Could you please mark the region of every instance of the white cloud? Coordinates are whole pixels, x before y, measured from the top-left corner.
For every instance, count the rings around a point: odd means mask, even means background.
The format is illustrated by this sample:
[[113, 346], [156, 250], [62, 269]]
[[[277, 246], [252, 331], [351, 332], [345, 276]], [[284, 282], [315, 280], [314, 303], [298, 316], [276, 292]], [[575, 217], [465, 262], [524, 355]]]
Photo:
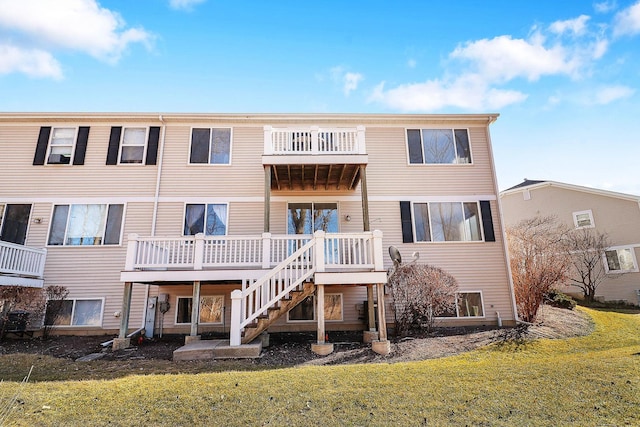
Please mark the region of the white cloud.
[[341, 66], [335, 66], [329, 70], [331, 76], [331, 80], [335, 83], [342, 85], [342, 89], [345, 96], [349, 96], [351, 92], [352, 92], [358, 88], [360, 82], [363, 80], [364, 76], [359, 73], [349, 72], [345, 71], [345, 68]]
[[614, 21], [614, 28], [613, 32], [614, 36], [627, 35], [634, 35], [640, 33], [640, 0], [638, 2], [616, 14]]
[[537, 80], [544, 75], [564, 74], [573, 75], [578, 73], [580, 62], [570, 56], [566, 49], [560, 43], [547, 48], [543, 44], [545, 40], [541, 34], [536, 32], [530, 40], [514, 39], [509, 36], [499, 36], [492, 39], [484, 39], [467, 43], [466, 45], [457, 47], [449, 57], [468, 60], [488, 81], [508, 81], [518, 77], [523, 77], [531, 81]]
[[594, 10], [599, 13], [607, 13], [617, 8], [616, 2], [614, 1], [602, 1], [604, 2], [594, 3]]
[[170, 5], [173, 9], [184, 10], [190, 10], [197, 5], [202, 3], [207, 0], [170, 0]]
[[567, 20], [553, 22], [549, 27], [550, 31], [557, 34], [563, 34], [567, 32], [572, 33], [576, 35], [580, 35], [584, 34], [587, 29], [586, 23], [591, 18], [586, 15], [580, 15], [578, 18]]
[[438, 80], [430, 80], [423, 83], [415, 83], [402, 85], [385, 91], [384, 81], [375, 87], [368, 101], [382, 103], [392, 108], [404, 111], [434, 111], [449, 107], [455, 107], [469, 110], [498, 109], [511, 104], [525, 101], [527, 95], [517, 91], [492, 88], [488, 86], [481, 76], [468, 74], [461, 77], [451, 82], [445, 82]]
[[343, 91], [346, 97], [353, 91], [357, 89], [359, 83], [363, 78], [363, 74], [357, 73], [348, 72], [343, 76], [344, 84]]
[[602, 88], [597, 91], [592, 102], [599, 105], [605, 105], [620, 99], [631, 97], [635, 92], [635, 90], [626, 86], [616, 85]]
[[48, 77], [58, 79], [62, 79], [62, 71], [60, 65], [50, 53], [40, 50], [33, 49], [29, 50], [22, 49], [6, 44], [0, 44], [0, 74], [7, 74], [15, 72], [23, 73], [33, 77]]
[[[62, 49], [82, 52], [109, 63], [116, 63], [127, 48], [134, 43], [141, 43], [150, 46], [153, 36], [142, 28], [127, 28], [126, 23], [118, 13], [102, 7], [94, 0], [66, 0], [62, 2], [53, 2], [49, 0], [0, 0], [0, 27], [6, 30], [13, 38], [21, 41], [20, 46], [14, 45], [14, 49], [30, 52], [41, 51], [53, 58], [52, 50]], [[22, 55], [25, 61], [34, 56]]]

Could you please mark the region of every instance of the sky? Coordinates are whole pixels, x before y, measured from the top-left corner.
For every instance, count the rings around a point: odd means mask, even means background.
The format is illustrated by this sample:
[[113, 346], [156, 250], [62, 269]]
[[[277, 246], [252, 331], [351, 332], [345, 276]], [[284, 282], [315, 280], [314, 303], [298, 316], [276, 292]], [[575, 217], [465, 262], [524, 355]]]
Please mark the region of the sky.
[[502, 191], [526, 179], [558, 181], [640, 196], [640, 133], [634, 126], [640, 122], [640, 0], [565, 0], [509, 1], [505, 0], [407, 1], [362, 0], [307, 2], [287, 0], [226, 1], [216, 0], [0, 0], [0, 112], [132, 112], [452, 114], [467, 113], [500, 113], [499, 119], [490, 128], [499, 186]]

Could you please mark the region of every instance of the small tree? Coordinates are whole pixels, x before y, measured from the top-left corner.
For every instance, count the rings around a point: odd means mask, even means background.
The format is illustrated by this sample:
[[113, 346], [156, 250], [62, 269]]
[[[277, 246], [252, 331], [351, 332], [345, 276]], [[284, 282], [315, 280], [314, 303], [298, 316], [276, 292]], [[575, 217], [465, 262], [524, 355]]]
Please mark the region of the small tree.
[[64, 308], [64, 303], [69, 293], [67, 288], [63, 286], [49, 286], [45, 289], [46, 301], [47, 299], [46, 309], [46, 313], [44, 317], [44, 322], [42, 332], [45, 339], [49, 337], [51, 332]]
[[565, 237], [568, 231], [566, 227], [558, 223], [554, 217], [534, 217], [520, 222], [516, 225], [507, 229], [507, 235], [512, 276], [517, 307], [521, 319], [527, 322], [535, 321], [538, 309], [543, 302], [545, 294], [556, 285], [564, 281], [567, 275], [571, 262], [566, 252]]
[[396, 320], [396, 334], [405, 335], [413, 329], [420, 329], [424, 327], [429, 331], [433, 329], [436, 317], [440, 316], [455, 310], [455, 298], [458, 285], [454, 277], [443, 270], [433, 266], [412, 263], [404, 265], [397, 265], [389, 277], [389, 282], [391, 286]]
[[604, 264], [606, 251], [611, 245], [610, 241], [607, 235], [596, 231], [592, 229], [578, 229], [568, 233], [566, 241], [568, 251], [570, 256], [572, 267], [571, 272], [568, 278], [571, 285], [581, 289], [587, 302], [593, 302], [597, 288], [607, 276]]

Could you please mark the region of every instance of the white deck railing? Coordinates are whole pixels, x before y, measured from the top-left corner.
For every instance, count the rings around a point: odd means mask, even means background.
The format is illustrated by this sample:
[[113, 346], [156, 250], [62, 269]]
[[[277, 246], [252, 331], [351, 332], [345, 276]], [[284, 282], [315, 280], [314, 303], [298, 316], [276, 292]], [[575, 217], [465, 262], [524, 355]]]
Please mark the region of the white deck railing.
[[317, 126], [312, 126], [304, 128], [276, 128], [269, 126], [264, 126], [264, 155], [296, 155], [351, 154], [366, 154], [365, 139], [365, 126], [360, 126], [353, 128], [321, 128]]
[[12, 243], [0, 241], [0, 274], [9, 274], [19, 276], [42, 279], [44, 271], [47, 249], [38, 249]]
[[[316, 264], [321, 263], [323, 268], [336, 269], [376, 269], [377, 262], [382, 267], [382, 253], [381, 232], [343, 233], [331, 233], [317, 232], [316, 235], [274, 235], [267, 233], [257, 236], [206, 236], [202, 234], [180, 237], [142, 237], [136, 234], [129, 234], [125, 271], [148, 270], [189, 270], [245, 268], [268, 269], [275, 267], [311, 240], [323, 239], [322, 257], [314, 256], [312, 261]], [[376, 241], [379, 247], [376, 258]]]

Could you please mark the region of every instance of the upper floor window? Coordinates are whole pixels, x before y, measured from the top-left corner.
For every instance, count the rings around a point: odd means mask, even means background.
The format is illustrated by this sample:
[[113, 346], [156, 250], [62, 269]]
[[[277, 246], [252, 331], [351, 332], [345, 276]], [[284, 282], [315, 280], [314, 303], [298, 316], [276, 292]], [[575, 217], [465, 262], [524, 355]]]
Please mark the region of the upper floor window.
[[195, 235], [202, 232], [206, 235], [226, 235], [227, 229], [227, 204], [187, 204], [185, 208], [184, 235]]
[[482, 241], [481, 225], [481, 221], [477, 202], [432, 202], [428, 203], [413, 203], [414, 218], [415, 242], [468, 241]]
[[230, 164], [231, 152], [231, 128], [193, 128], [192, 132], [189, 162], [193, 164]]
[[26, 240], [27, 231], [31, 210], [31, 204], [0, 204], [0, 240], [13, 243], [24, 245]]
[[590, 210], [583, 211], [573, 212], [573, 216], [574, 224], [576, 228], [592, 228], [595, 226], [593, 218], [592, 211]]
[[55, 205], [51, 222], [48, 245], [66, 245], [70, 246], [87, 245], [116, 245], [120, 243], [124, 209], [124, 204], [76, 204], [72, 205]]
[[158, 145], [159, 141], [160, 127], [111, 127], [111, 130], [107, 154], [106, 165], [129, 164], [138, 164], [155, 165], [157, 161]]
[[146, 147], [146, 128], [124, 128], [123, 130], [120, 154], [120, 163], [123, 164], [129, 163], [138, 164], [142, 164], [144, 160], [144, 156]]
[[608, 273], [621, 273], [638, 271], [637, 264], [633, 247], [624, 247], [620, 248], [610, 249], [605, 251], [606, 265]]
[[407, 139], [409, 159], [409, 164], [467, 164], [472, 162], [471, 156], [468, 129], [407, 129]]
[[84, 162], [89, 132], [89, 127], [41, 127], [36, 147], [36, 151], [34, 156], [33, 165], [56, 164], [66, 165], [70, 164], [77, 165], [82, 165]]

